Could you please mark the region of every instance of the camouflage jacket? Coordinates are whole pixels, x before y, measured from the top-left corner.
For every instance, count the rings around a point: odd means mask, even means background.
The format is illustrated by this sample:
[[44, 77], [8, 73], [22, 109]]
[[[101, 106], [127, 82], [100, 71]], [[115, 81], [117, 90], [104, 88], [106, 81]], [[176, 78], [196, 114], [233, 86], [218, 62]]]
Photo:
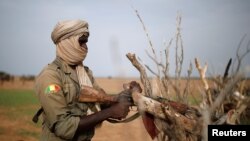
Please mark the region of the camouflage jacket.
[[[94, 129], [91, 129], [86, 132], [84, 132], [78, 136], [75, 135], [81, 116], [86, 115], [87, 109], [92, 107], [95, 105], [91, 103], [79, 103], [76, 99], [80, 92], [80, 88], [76, 72], [74, 68], [64, 63], [58, 56], [52, 63], [46, 66], [36, 78], [35, 86], [35, 90], [41, 105], [43, 109], [43, 126], [41, 138], [41, 141], [63, 141], [67, 140], [78, 141], [86, 141], [91, 140], [94, 134]], [[95, 89], [99, 89], [100, 88], [95, 81], [91, 71], [88, 67], [84, 67], [89, 76]]]

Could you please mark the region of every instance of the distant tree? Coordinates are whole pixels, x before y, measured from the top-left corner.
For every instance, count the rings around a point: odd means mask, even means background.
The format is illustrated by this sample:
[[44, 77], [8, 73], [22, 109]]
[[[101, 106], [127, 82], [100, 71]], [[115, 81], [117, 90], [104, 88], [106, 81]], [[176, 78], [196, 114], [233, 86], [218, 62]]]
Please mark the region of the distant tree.
[[3, 85], [5, 81], [9, 81], [13, 82], [14, 80], [14, 76], [11, 75], [5, 72], [1, 71], [0, 72], [0, 84]]
[[34, 81], [35, 80], [35, 76], [33, 75], [22, 75], [20, 78], [20, 79], [22, 82], [22, 84], [25, 84], [26, 81]]

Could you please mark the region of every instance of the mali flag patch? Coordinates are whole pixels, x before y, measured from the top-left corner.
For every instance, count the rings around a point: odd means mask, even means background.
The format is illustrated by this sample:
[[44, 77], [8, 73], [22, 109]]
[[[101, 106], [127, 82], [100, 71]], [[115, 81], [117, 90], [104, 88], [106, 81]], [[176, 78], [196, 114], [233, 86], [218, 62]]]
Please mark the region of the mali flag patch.
[[55, 84], [52, 84], [48, 86], [45, 90], [45, 94], [57, 93], [57, 92], [61, 90], [61, 87], [60, 86]]

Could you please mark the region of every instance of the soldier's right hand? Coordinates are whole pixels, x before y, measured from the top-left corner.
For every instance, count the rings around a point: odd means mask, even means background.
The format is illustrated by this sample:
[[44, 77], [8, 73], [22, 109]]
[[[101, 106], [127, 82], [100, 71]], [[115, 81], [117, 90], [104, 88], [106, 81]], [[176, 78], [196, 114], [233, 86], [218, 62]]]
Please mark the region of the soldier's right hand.
[[132, 105], [127, 101], [121, 101], [123, 102], [118, 102], [112, 105], [109, 110], [110, 110], [111, 114], [111, 118], [117, 119], [120, 120], [124, 118], [128, 115], [130, 105]]

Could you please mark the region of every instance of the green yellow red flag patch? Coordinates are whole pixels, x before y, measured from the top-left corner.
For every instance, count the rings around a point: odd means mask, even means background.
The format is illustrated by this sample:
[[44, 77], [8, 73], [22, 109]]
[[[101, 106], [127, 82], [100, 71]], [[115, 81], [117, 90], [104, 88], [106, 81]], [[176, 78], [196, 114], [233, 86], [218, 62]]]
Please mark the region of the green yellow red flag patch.
[[45, 93], [47, 94], [54, 93], [58, 93], [56, 92], [60, 91], [61, 88], [59, 88], [61, 87], [55, 84], [53, 84], [49, 85], [45, 90]]

